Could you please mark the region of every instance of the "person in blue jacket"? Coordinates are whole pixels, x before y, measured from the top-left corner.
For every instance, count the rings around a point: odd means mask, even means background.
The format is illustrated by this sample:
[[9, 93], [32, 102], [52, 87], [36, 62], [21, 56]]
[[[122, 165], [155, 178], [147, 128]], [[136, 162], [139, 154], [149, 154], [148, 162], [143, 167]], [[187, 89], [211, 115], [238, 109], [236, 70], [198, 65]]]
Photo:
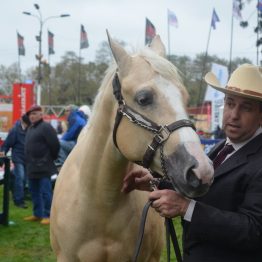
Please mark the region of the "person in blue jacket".
[[68, 129], [67, 130], [62, 136], [60, 140], [60, 147], [59, 156], [57, 160], [56, 161], [56, 165], [62, 165], [71, 151], [75, 145], [77, 141], [77, 139], [82, 129], [86, 124], [87, 123], [87, 119], [83, 111], [78, 110], [77, 106], [71, 105], [70, 105], [65, 108], [65, 114], [67, 118], [68, 125]]
[[17, 121], [9, 132], [7, 137], [2, 146], [1, 156], [5, 156], [11, 148], [12, 151], [11, 156], [14, 167], [13, 171], [14, 175], [13, 201], [16, 206], [22, 208], [27, 208], [24, 201], [24, 190], [26, 182], [25, 167], [25, 155], [24, 151], [25, 143], [25, 137], [27, 130], [28, 126], [30, 125], [30, 121], [27, 115], [23, 115], [20, 120]]

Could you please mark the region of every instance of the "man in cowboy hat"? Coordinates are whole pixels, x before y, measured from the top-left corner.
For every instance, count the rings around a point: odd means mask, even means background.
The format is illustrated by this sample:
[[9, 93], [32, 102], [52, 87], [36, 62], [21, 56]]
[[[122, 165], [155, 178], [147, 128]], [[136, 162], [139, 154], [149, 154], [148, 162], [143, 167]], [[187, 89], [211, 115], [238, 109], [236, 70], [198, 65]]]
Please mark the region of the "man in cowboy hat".
[[[244, 262], [248, 261], [257, 262], [262, 261], [262, 134], [261, 124], [262, 120], [262, 68], [248, 64], [243, 64], [233, 72], [226, 87], [221, 86], [215, 75], [210, 72], [205, 76], [205, 82], [225, 94], [223, 120], [223, 128], [227, 138], [213, 148], [208, 157], [213, 161], [215, 170], [213, 183], [208, 193], [204, 196], [194, 200], [188, 199], [177, 192], [170, 190], [158, 190], [151, 192], [149, 198], [154, 200], [152, 207], [163, 216], [172, 218], [178, 216], [182, 217], [183, 233], [183, 262]], [[128, 192], [134, 189], [148, 189], [148, 183], [152, 178], [150, 174], [144, 170], [129, 173], [124, 180], [122, 191]], [[224, 148], [230, 149], [227, 156], [223, 157]]]

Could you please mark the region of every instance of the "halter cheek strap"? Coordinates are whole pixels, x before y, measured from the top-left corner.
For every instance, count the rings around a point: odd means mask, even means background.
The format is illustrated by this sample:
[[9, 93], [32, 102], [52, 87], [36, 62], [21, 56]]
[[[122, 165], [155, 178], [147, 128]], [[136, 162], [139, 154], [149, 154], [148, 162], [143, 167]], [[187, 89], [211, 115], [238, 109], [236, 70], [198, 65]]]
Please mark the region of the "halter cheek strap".
[[171, 133], [180, 128], [185, 127], [192, 127], [195, 131], [195, 127], [191, 121], [186, 119], [179, 120], [168, 125], [158, 125], [154, 122], [149, 119], [133, 109], [126, 105], [121, 92], [121, 85], [117, 73], [116, 73], [112, 82], [114, 95], [119, 105], [116, 116], [115, 121], [113, 132], [113, 140], [116, 147], [118, 148], [116, 137], [117, 130], [123, 116], [127, 117], [128, 120], [133, 123], [155, 134], [155, 135], [151, 143], [147, 148], [142, 161], [135, 162], [148, 169], [152, 161], [158, 148], [160, 148], [161, 163], [162, 169], [164, 174], [167, 175], [167, 171], [165, 165], [163, 150], [163, 146], [165, 142], [169, 137]]

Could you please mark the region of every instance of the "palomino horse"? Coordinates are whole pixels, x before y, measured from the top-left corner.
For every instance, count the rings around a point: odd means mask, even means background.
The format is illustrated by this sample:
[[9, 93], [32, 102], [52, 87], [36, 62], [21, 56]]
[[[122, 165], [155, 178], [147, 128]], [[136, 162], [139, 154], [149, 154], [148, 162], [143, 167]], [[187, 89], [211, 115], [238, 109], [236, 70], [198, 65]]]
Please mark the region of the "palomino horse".
[[[188, 98], [187, 92], [181, 82], [176, 67], [161, 56], [166, 52], [158, 35], [153, 41], [150, 47], [146, 47], [138, 54], [131, 56], [109, 36], [109, 41], [112, 52], [117, 64], [108, 71], [96, 98], [90, 122], [86, 131], [81, 137], [61, 169], [55, 187], [51, 213], [51, 244], [59, 262], [87, 261], [92, 262], [120, 262], [131, 261], [137, 239], [140, 220], [143, 207], [147, 201], [148, 193], [135, 190], [128, 194], [121, 193], [123, 177], [132, 169], [137, 167], [133, 162], [145, 162], [144, 151], [157, 151], [149, 155], [150, 162], [145, 165], [161, 175], [166, 174], [171, 180], [176, 189], [191, 198], [205, 193], [212, 181], [213, 169], [208, 159], [202, 150], [199, 139], [191, 125], [187, 118], [185, 106]], [[163, 242], [163, 219], [153, 210], [149, 210], [139, 261], [147, 262], [159, 261]], [[154, 149], [154, 143], [159, 139], [165, 141], [158, 149]], [[170, 135], [168, 129], [174, 131]]]

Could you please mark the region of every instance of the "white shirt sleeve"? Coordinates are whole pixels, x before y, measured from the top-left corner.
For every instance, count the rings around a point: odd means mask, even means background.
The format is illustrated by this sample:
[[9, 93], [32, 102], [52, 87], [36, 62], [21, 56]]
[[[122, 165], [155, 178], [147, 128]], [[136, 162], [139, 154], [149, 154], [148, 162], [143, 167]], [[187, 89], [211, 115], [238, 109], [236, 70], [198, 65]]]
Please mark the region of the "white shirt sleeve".
[[183, 218], [185, 220], [189, 222], [191, 222], [192, 217], [196, 202], [196, 201], [191, 199], [189, 205], [185, 214]]

